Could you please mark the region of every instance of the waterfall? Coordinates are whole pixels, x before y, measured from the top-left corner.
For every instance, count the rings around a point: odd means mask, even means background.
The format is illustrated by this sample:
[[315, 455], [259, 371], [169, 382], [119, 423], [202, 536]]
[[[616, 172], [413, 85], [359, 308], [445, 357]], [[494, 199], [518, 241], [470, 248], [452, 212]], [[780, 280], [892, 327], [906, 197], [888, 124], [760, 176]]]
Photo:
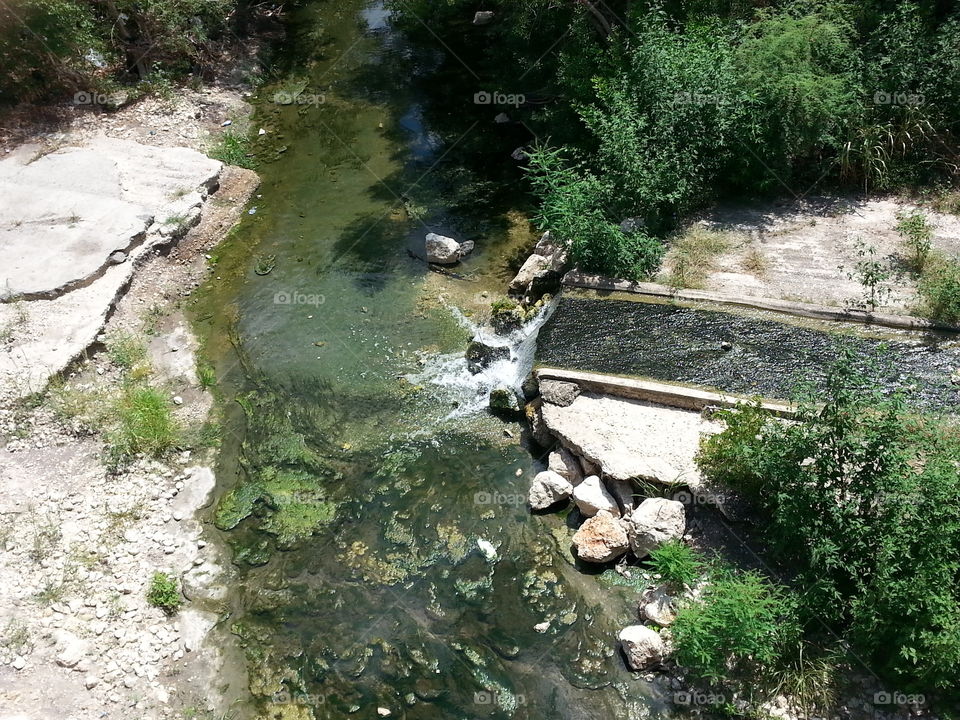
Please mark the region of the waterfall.
[[454, 407], [446, 418], [458, 417], [484, 411], [488, 406], [490, 392], [495, 388], [508, 387], [520, 394], [522, 383], [533, 367], [537, 338], [540, 329], [554, 311], [556, 304], [555, 299], [543, 306], [537, 314], [520, 328], [503, 335], [496, 333], [492, 328], [478, 324], [467, 317], [457, 307], [450, 307], [451, 311], [460, 323], [473, 333], [473, 339], [490, 347], [509, 348], [509, 357], [495, 361], [475, 374], [470, 371], [463, 351], [429, 356], [420, 372], [405, 377], [412, 384], [437, 388], [441, 397], [448, 400]]

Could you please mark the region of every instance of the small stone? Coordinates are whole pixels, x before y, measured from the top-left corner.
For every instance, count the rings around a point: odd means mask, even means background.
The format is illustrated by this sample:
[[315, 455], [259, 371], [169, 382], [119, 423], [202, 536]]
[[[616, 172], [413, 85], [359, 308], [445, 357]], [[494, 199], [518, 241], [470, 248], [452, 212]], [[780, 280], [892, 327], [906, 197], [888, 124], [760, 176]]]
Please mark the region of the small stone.
[[26, 666], [26, 660], [22, 656], [18, 656], [13, 659], [11, 664], [14, 669], [19, 671], [24, 669]]
[[383, 707], [377, 707], [377, 714], [382, 717], [387, 717], [391, 715], [391, 711], [387, 708]]
[[178, 406], [183, 404], [183, 398], [180, 396], [174, 396], [173, 399], [173, 403]]
[[97, 686], [100, 683], [100, 679], [94, 675], [87, 675], [84, 681], [84, 685], [86, 689], [90, 690]]
[[539, 633], [546, 633], [550, 626], [550, 621], [545, 621], [540, 623], [539, 623], [534, 626], [534, 630]]

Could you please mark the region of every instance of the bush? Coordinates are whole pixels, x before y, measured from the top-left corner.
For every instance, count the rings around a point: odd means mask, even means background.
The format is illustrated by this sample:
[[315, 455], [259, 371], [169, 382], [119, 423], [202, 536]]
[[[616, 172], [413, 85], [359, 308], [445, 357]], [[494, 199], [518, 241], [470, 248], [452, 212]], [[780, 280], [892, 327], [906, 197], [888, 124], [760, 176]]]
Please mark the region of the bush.
[[[757, 410], [727, 417], [729, 429], [705, 442], [700, 461], [708, 478], [727, 482], [751, 496], [765, 518], [766, 538], [776, 559], [795, 570], [805, 591], [803, 609], [854, 645], [856, 652], [889, 680], [931, 695], [936, 690], [956, 693], [955, 678], [960, 671], [960, 587], [956, 570], [960, 565], [960, 441], [935, 419], [909, 413], [899, 397], [883, 397], [874, 381], [855, 369], [850, 353], [845, 350], [829, 374], [825, 389], [804, 399], [793, 423], [760, 420]], [[732, 460], [729, 470], [719, 470], [725, 458]]]
[[176, 446], [179, 438], [179, 428], [173, 417], [171, 407], [165, 395], [155, 388], [131, 383], [125, 386], [114, 407], [116, 427], [108, 433], [108, 458], [111, 465], [116, 466], [125, 462], [140, 453], [155, 457], [163, 454]]
[[929, 223], [925, 214], [919, 211], [908, 213], [897, 213], [898, 222], [896, 229], [907, 245], [911, 253], [911, 263], [915, 271], [919, 273], [923, 271], [930, 252], [933, 229]]
[[704, 568], [703, 563], [697, 555], [694, 550], [679, 540], [669, 540], [658, 548], [650, 552], [650, 562], [655, 573], [659, 574], [664, 582], [673, 589], [681, 591], [686, 587], [694, 585], [700, 576]]
[[176, 580], [168, 574], [161, 572], [154, 572], [147, 593], [147, 600], [150, 605], [162, 609], [167, 615], [174, 615], [183, 603], [183, 599]]
[[253, 170], [255, 164], [252, 158], [248, 156], [251, 143], [249, 137], [234, 132], [226, 129], [208, 153], [209, 156], [226, 164]]
[[755, 676], [777, 665], [799, 639], [800, 627], [797, 616], [797, 598], [788, 590], [772, 583], [757, 572], [735, 573], [729, 570], [718, 570], [698, 599], [681, 602], [671, 632], [675, 643], [677, 662], [708, 681], [719, 681], [729, 676], [740, 678]]
[[928, 259], [918, 285], [918, 291], [923, 305], [922, 312], [932, 320], [952, 325], [960, 325], [960, 264], [955, 260], [945, 258], [939, 255], [932, 255]]

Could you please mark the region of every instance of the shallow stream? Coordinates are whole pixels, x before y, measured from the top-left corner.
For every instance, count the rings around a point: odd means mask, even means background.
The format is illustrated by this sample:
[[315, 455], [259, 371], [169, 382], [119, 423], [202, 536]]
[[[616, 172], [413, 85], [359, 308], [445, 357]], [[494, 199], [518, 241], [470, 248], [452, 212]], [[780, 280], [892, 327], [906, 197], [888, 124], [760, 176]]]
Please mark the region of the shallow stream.
[[[573, 567], [564, 516], [529, 517], [524, 496], [537, 466], [521, 442], [522, 428], [481, 411], [491, 385], [518, 382], [532, 359], [534, 324], [516, 337], [487, 339], [513, 346], [513, 357], [480, 376], [470, 376], [462, 356], [478, 318], [503, 289], [513, 256], [535, 239], [508, 192], [500, 194], [470, 168], [483, 163], [484, 132], [496, 131], [490, 117], [480, 126], [452, 121], [446, 102], [432, 102], [423, 90], [442, 53], [408, 46], [381, 5], [350, 1], [305, 3], [290, 20], [290, 38], [270, 71], [279, 79], [260, 90], [254, 122], [266, 131], [256, 146], [263, 184], [240, 228], [217, 250], [216, 267], [196, 306], [197, 324], [222, 383], [225, 437], [218, 476], [220, 497], [211, 517], [231, 547], [242, 575], [225, 622], [245, 647], [252, 696], [247, 711], [285, 718], [376, 718], [378, 707], [404, 718], [641, 718], [664, 713], [650, 685], [628, 673], [616, 651], [616, 632], [636, 619], [635, 591], [610, 570], [599, 581]], [[477, 241], [477, 251], [451, 275], [432, 272], [415, 254], [430, 229]]]

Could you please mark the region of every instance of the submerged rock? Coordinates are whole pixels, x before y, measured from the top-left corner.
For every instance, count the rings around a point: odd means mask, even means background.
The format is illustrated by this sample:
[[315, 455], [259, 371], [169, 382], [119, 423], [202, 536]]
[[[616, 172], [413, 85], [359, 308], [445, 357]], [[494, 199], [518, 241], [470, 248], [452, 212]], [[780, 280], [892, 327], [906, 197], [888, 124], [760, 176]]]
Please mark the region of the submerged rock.
[[665, 652], [665, 647], [662, 639], [658, 633], [652, 629], [642, 625], [633, 625], [625, 628], [619, 634], [620, 645], [626, 657], [628, 666], [634, 671], [643, 671], [651, 668], [662, 662]]
[[510, 358], [510, 348], [507, 346], [493, 346], [474, 340], [468, 346], [465, 355], [469, 371], [474, 374], [477, 374], [497, 361]]
[[580, 394], [581, 390], [579, 386], [575, 383], [553, 380], [540, 380], [540, 392], [544, 401], [561, 407], [569, 407]]
[[584, 477], [578, 459], [566, 448], [560, 447], [558, 450], [551, 452], [548, 458], [548, 469], [558, 474], [567, 480], [574, 486], [580, 484]]
[[604, 563], [617, 559], [626, 553], [630, 547], [628, 537], [619, 520], [607, 512], [603, 511], [594, 516], [587, 519], [574, 535], [572, 541], [576, 549], [578, 558], [587, 562]]
[[582, 514], [588, 517], [592, 517], [600, 512], [604, 511], [616, 517], [620, 517], [620, 510], [616, 501], [606, 489], [598, 476], [589, 476], [573, 489], [573, 497]]
[[472, 251], [475, 245], [471, 240], [461, 243], [452, 238], [434, 233], [428, 233], [425, 238], [426, 260], [431, 263], [442, 264], [455, 264]]
[[574, 490], [573, 485], [565, 478], [553, 471], [548, 470], [537, 474], [531, 484], [528, 496], [529, 503], [534, 510], [541, 510], [570, 497]]
[[472, 24], [476, 26], [480, 26], [488, 24], [494, 19], [495, 15], [493, 11], [486, 10], [484, 11], [476, 11]]
[[627, 520], [631, 547], [635, 555], [641, 559], [649, 555], [650, 551], [656, 549], [669, 540], [682, 538], [685, 528], [685, 507], [681, 502], [660, 498], [647, 498], [631, 514]]
[[520, 402], [515, 391], [505, 386], [501, 386], [491, 390], [489, 398], [489, 408], [495, 412], [511, 414], [519, 413], [521, 410]]

